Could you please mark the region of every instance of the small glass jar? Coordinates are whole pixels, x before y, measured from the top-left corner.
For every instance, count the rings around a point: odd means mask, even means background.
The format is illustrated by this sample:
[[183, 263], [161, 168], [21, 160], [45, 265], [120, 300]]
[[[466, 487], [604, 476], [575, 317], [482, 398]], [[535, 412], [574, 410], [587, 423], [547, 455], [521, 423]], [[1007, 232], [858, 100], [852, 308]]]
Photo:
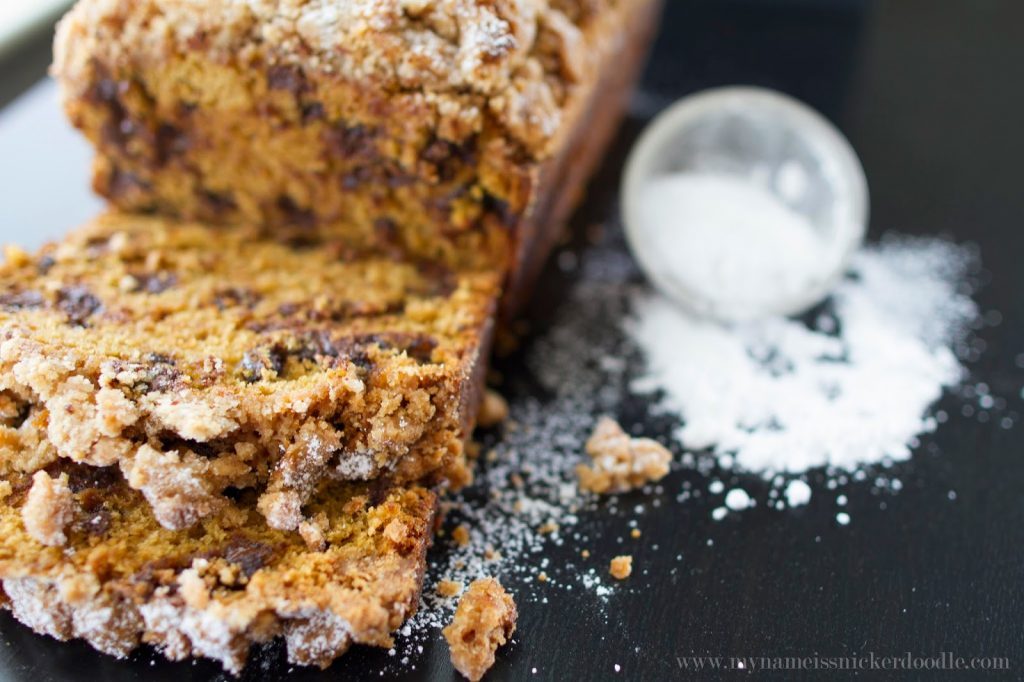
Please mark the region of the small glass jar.
[[[727, 320], [797, 314], [822, 301], [845, 271], [850, 258], [863, 242], [868, 222], [868, 190], [863, 168], [848, 141], [825, 118], [802, 103], [774, 91], [750, 87], [726, 87], [702, 92], [682, 99], [659, 115], [640, 137], [627, 162], [622, 189], [623, 217], [627, 240], [642, 269], [660, 291], [698, 315]], [[680, 270], [690, 267], [664, 247], [667, 230], [676, 229], [678, 221], [653, 220], [645, 205], [645, 192], [659, 180], [680, 175], [725, 178], [749, 183], [807, 223], [820, 244], [821, 257], [806, 261], [812, 271], [789, 288], [763, 286], [756, 297], [726, 299], [714, 287], [698, 286]], [[728, 242], [727, 249], [763, 249], [761, 254], [733, 252], [739, 264], [752, 257], [772, 259], [772, 235], [758, 234], [759, 239]], [[772, 221], [766, 220], [755, 229], [772, 230]], [[679, 216], [687, 215], [682, 205]]]

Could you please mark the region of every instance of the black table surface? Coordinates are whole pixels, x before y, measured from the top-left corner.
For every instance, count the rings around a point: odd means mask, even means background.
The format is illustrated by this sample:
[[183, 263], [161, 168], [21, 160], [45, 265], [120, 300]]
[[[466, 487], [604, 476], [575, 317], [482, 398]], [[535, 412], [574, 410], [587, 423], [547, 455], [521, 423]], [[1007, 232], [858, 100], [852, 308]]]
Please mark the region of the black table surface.
[[[946, 396], [951, 418], [929, 441], [933, 446], [894, 468], [905, 487], [881, 506], [868, 481], [843, 487], [856, 521], [845, 528], [836, 525], [834, 495], [815, 494], [808, 506], [779, 514], [762, 506], [720, 523], [710, 521], [711, 501], [695, 500], [644, 515], [644, 535], [630, 549], [649, 574], [635, 577], [628, 593], [614, 600], [606, 618], [593, 614], [584, 595], [553, 589], [547, 604], [523, 604], [514, 643], [502, 652], [489, 679], [623, 679], [715, 678], [729, 673], [683, 671], [678, 657], [697, 655], [798, 657], [846, 655], [1000, 657], [1012, 668], [986, 677], [1024, 678], [1024, 425], [1006, 429], [961, 416], [956, 397]], [[944, 235], [978, 244], [989, 281], [976, 297], [982, 309], [1000, 311], [1003, 322], [980, 332], [986, 349], [970, 371], [1008, 401], [1005, 416], [1022, 414], [1024, 334], [1024, 239], [1024, 4], [1016, 0], [892, 0], [888, 2], [785, 0], [670, 1], [637, 105], [593, 183], [574, 225], [614, 220], [616, 190], [624, 154], [651, 112], [687, 93], [710, 86], [740, 83], [773, 87], [799, 97], [828, 115], [847, 134], [863, 161], [871, 186], [872, 237], [887, 231]], [[22, 680], [102, 679], [109, 680], [211, 679], [224, 675], [211, 662], [168, 664], [146, 650], [124, 663], [95, 653], [81, 642], [62, 644], [33, 634], [6, 615], [0, 616], [0, 678]], [[357, 647], [326, 672], [293, 670], [300, 679], [382, 679], [454, 679], [444, 642], [437, 638], [415, 660], [416, 670], [392, 666], [385, 652]], [[552, 269], [541, 283], [542, 294], [527, 316], [539, 330], [556, 311], [572, 278]], [[608, 516], [604, 535], [599, 515], [591, 547], [598, 556], [617, 554], [624, 521]], [[504, 388], [514, 401], [532, 390], [520, 355], [497, 363], [511, 380]], [[244, 675], [249, 679], [284, 677], [290, 669], [270, 653]], [[643, 405], [623, 405], [632, 415], [643, 414]], [[811, 674], [761, 672], [787, 679]], [[674, 472], [665, 487], [693, 472]], [[677, 552], [686, 558], [674, 574]]]

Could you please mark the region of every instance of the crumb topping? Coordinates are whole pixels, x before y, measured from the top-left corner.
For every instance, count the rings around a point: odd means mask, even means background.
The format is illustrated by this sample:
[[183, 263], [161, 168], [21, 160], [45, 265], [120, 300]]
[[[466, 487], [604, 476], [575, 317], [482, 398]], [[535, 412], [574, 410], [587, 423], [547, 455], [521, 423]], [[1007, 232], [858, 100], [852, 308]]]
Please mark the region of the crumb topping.
[[212, 0], [201, 5], [183, 0], [81, 0], [61, 24], [55, 55], [55, 68], [66, 85], [86, 82], [78, 76], [90, 67], [88, 58], [156, 65], [201, 49], [215, 62], [266, 69], [270, 89], [301, 90], [315, 73], [328, 77], [344, 76], [381, 90], [412, 93], [420, 108], [434, 109], [445, 121], [438, 129], [480, 128], [483, 116], [492, 116], [530, 152], [543, 156], [562, 125], [562, 107], [570, 89], [592, 69], [595, 55], [584, 47], [606, 0], [437, 0]]
[[452, 530], [452, 538], [455, 543], [460, 546], [467, 546], [470, 541], [469, 527], [464, 524], [460, 524]]
[[496, 579], [482, 578], [472, 582], [461, 598], [452, 621], [443, 631], [450, 648], [453, 666], [465, 677], [476, 682], [493, 666], [497, 649], [508, 642], [515, 630], [517, 613], [514, 601]]
[[615, 557], [611, 560], [609, 569], [611, 576], [618, 580], [623, 580], [629, 577], [632, 572], [632, 567], [633, 557], [629, 555], [621, 555]]
[[498, 393], [491, 389], [487, 389], [484, 394], [477, 419], [477, 425], [484, 428], [491, 428], [499, 425], [505, 421], [509, 415], [509, 406], [506, 400]]
[[580, 488], [599, 494], [623, 492], [641, 487], [646, 483], [659, 480], [668, 473], [672, 454], [664, 446], [651, 439], [630, 437], [617, 422], [608, 417], [601, 417], [586, 445], [586, 451], [593, 461], [592, 465], [580, 464], [576, 469]]
[[457, 596], [461, 593], [464, 587], [462, 583], [455, 581], [444, 579], [438, 582], [436, 588], [436, 592], [441, 596], [445, 598], [449, 598]]

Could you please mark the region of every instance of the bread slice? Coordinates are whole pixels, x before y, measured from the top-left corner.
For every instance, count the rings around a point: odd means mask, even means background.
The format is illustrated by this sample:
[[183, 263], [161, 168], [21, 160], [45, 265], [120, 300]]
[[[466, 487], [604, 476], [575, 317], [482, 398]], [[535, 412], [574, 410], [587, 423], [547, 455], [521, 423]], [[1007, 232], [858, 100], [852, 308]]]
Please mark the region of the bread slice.
[[325, 482], [306, 504], [312, 518], [301, 534], [270, 529], [256, 510], [254, 493], [243, 493], [189, 531], [170, 531], [157, 521], [142, 494], [128, 487], [116, 467], [99, 468], [59, 459], [40, 471], [9, 473], [0, 484], [0, 603], [34, 631], [63, 640], [80, 637], [102, 652], [123, 658], [141, 643], [152, 644], [173, 661], [196, 655], [215, 659], [234, 674], [243, 669], [250, 646], [280, 636], [286, 641], [290, 662], [325, 667], [352, 643], [391, 647], [390, 634], [417, 609], [436, 506], [435, 494], [422, 487], [390, 487], [375, 483]]
[[[98, 467], [118, 466], [129, 486], [141, 492], [164, 528], [183, 529], [227, 506], [232, 492], [256, 490], [259, 509], [273, 528], [295, 530], [304, 519], [303, 506], [322, 479], [465, 482], [464, 441], [471, 431], [485, 368], [501, 275], [492, 271], [453, 270], [439, 264], [376, 251], [356, 252], [343, 243], [323, 238], [280, 240], [241, 227], [220, 229], [123, 214], [109, 214], [32, 256], [12, 248], [0, 272], [0, 415], [10, 432], [27, 429], [32, 466], [44, 466], [59, 458]], [[22, 469], [27, 453], [0, 437], [0, 465]]]

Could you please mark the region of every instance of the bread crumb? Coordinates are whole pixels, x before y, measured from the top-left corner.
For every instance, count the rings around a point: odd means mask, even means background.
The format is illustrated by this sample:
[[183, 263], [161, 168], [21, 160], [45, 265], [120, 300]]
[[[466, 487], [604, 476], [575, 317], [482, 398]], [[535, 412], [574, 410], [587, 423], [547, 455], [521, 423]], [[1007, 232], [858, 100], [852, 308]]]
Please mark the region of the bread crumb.
[[3, 246], [3, 254], [7, 264], [13, 267], [19, 267], [27, 264], [31, 261], [31, 257], [22, 247], [12, 244], [7, 244]]
[[467, 679], [476, 682], [494, 665], [496, 649], [508, 642], [515, 630], [517, 613], [514, 601], [496, 579], [482, 578], [471, 583], [459, 602], [453, 620], [443, 631], [450, 648], [452, 664]]
[[537, 529], [539, 534], [551, 534], [557, 532], [559, 529], [559, 525], [552, 521], [548, 521]]
[[323, 551], [326, 546], [325, 532], [329, 527], [329, 522], [325, 513], [321, 512], [316, 517], [304, 521], [299, 524], [298, 531], [310, 551]]
[[633, 560], [631, 555], [621, 555], [613, 558], [610, 563], [610, 572], [613, 577], [618, 580], [623, 580], [629, 577], [632, 571], [632, 562]]
[[470, 541], [470, 535], [468, 527], [465, 524], [461, 524], [452, 531], [452, 538], [457, 545], [461, 547], [464, 547], [468, 545]]
[[640, 538], [642, 534], [641, 530], [637, 528], [633, 528], [635, 529], [632, 529], [630, 534], [632, 538], [637, 539], [635, 538]]
[[488, 389], [485, 393], [482, 401], [477, 420], [478, 427], [486, 428], [490, 428], [498, 425], [504, 422], [509, 416], [509, 406], [506, 400], [499, 394], [495, 391]]
[[601, 417], [585, 447], [593, 462], [592, 466], [581, 464], [576, 468], [580, 488], [597, 494], [626, 492], [640, 487], [649, 482], [660, 480], [668, 473], [671, 454], [665, 447], [651, 439], [630, 437], [617, 422], [608, 417]]
[[540, 582], [547, 582], [549, 578], [546, 572], [541, 571], [537, 576], [537, 580]]
[[459, 582], [445, 579], [441, 579], [437, 584], [436, 591], [440, 596], [447, 598], [457, 596], [463, 590], [463, 584]]
[[581, 552], [581, 556], [585, 559], [590, 557], [591, 554], [589, 550], [585, 549], [584, 548]]
[[396, 545], [402, 545], [406, 540], [411, 530], [401, 520], [396, 518], [390, 521], [384, 529], [382, 534], [389, 540]]
[[26, 501], [22, 509], [23, 522], [29, 534], [40, 543], [49, 546], [62, 546], [68, 541], [63, 529], [73, 520], [74, 508], [74, 499], [68, 484], [68, 474], [62, 474], [56, 479], [51, 478], [45, 471], [37, 471], [33, 477], [33, 484], [28, 493]]

